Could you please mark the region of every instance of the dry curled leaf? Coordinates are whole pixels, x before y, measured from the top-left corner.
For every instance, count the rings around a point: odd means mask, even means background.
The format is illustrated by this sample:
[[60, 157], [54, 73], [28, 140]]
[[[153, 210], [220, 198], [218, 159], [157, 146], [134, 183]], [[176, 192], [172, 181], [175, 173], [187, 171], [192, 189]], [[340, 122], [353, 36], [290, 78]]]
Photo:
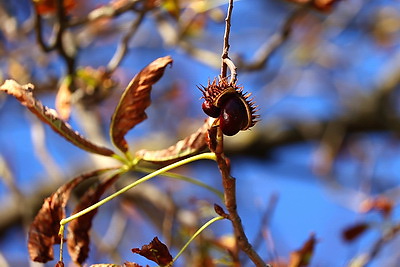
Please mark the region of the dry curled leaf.
[[139, 150], [136, 154], [137, 157], [143, 160], [156, 163], [165, 163], [169, 164], [173, 162], [189, 156], [193, 154], [203, 150], [207, 147], [207, 143], [206, 138], [208, 130], [211, 126], [213, 119], [208, 118], [202, 126], [194, 133], [190, 135], [184, 139], [179, 141], [175, 144], [166, 149], [154, 151], [144, 150], [146, 149]]
[[303, 245], [300, 249], [295, 251], [291, 253], [289, 262], [288, 267], [297, 267], [308, 266], [310, 262], [311, 258], [313, 254], [315, 245], [317, 241], [314, 234], [311, 234], [309, 238]]
[[170, 253], [169, 252], [168, 247], [164, 244], [156, 237], [149, 243], [151, 244], [147, 245], [143, 245], [141, 249], [137, 248], [133, 248], [132, 251], [133, 252], [145, 257], [150, 260], [162, 266], [164, 266], [170, 264], [173, 259]]
[[342, 236], [345, 241], [350, 242], [354, 240], [360, 236], [368, 229], [369, 229], [370, 225], [364, 222], [360, 222], [362, 223], [358, 223], [346, 228], [342, 233]]
[[373, 197], [369, 198], [363, 201], [360, 206], [360, 212], [365, 213], [373, 211], [377, 211], [383, 214], [384, 217], [387, 217], [391, 215], [393, 210], [394, 205], [394, 201], [391, 199], [383, 195], [379, 195], [381, 196]]
[[147, 118], [145, 110], [151, 103], [150, 95], [153, 84], [157, 82], [162, 76], [167, 65], [172, 64], [172, 59], [169, 55], [165, 57], [158, 58], [143, 69], [133, 78], [125, 90], [113, 114], [110, 127], [110, 135], [114, 145], [124, 152], [128, 152], [128, 145], [124, 137], [129, 130]]
[[[92, 221], [97, 212], [97, 209], [95, 209], [90, 212], [86, 214], [81, 216], [69, 223], [68, 228], [68, 232], [67, 241], [68, 251], [70, 255], [72, 260], [80, 265], [87, 259], [89, 251], [90, 238], [89, 233], [92, 225]], [[104, 182], [96, 186], [87, 191], [82, 197], [79, 203], [74, 210], [74, 214], [98, 202], [105, 191], [119, 178], [119, 173], [110, 178]]]
[[55, 266], [56, 267], [64, 267], [64, 263], [62, 261], [58, 261]]
[[6, 80], [0, 88], [0, 91], [3, 91], [10, 95], [14, 96], [19, 101], [41, 120], [49, 125], [56, 132], [62, 136], [67, 140], [78, 147], [89, 152], [106, 156], [111, 156], [115, 154], [113, 151], [107, 148], [98, 146], [86, 139], [77, 132], [73, 130], [71, 126], [60, 118], [56, 111], [45, 106], [33, 96], [33, 90], [34, 86], [31, 84], [21, 85], [13, 80]]
[[46, 262], [54, 259], [53, 250], [53, 245], [61, 241], [58, 235], [60, 224], [59, 225], [61, 219], [65, 218], [65, 208], [71, 192], [76, 186], [84, 180], [93, 177], [98, 176], [100, 173], [110, 169], [101, 169], [103, 170], [98, 170], [78, 176], [62, 186], [54, 193], [50, 197], [46, 198], [41, 208], [34, 219], [30, 227], [28, 235], [28, 250], [31, 260], [39, 262]]
[[71, 97], [72, 95], [69, 87], [70, 83], [70, 79], [66, 78], [65, 78], [62, 83], [57, 92], [56, 98], [55, 101], [55, 106], [58, 113], [61, 119], [65, 121], [69, 120], [71, 112]]
[[[141, 267], [143, 266], [136, 263], [130, 262], [126, 262], [122, 265], [114, 264], [96, 264], [89, 266], [92, 267]], [[149, 267], [147, 264], [146, 267]]]

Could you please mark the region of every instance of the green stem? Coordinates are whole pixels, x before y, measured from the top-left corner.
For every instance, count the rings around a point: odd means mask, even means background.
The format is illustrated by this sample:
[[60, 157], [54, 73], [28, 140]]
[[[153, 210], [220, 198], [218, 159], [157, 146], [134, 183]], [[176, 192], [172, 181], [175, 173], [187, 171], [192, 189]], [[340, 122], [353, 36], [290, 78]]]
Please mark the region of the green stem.
[[[65, 218], [60, 221], [60, 225], [64, 225], [77, 218], [90, 212], [95, 209], [96, 209], [109, 201], [122, 194], [132, 188], [158, 175], [173, 169], [191, 162], [203, 159], [216, 160], [216, 157], [214, 153], [201, 153], [203, 154], [196, 155], [169, 165], [153, 172], [134, 182], [116, 192], [93, 205], [79, 212], [74, 214], [67, 218]], [[61, 235], [61, 230], [60, 233]]]
[[[199, 180], [186, 176], [176, 173], [170, 172], [166, 172], [162, 174], [163, 176], [172, 178], [188, 182], [197, 185], [206, 189], [214, 193], [223, 201], [224, 197], [223, 192], [220, 191], [211, 186], [208, 185]], [[142, 167], [135, 167], [135, 171], [136, 170], [140, 172], [150, 173], [155, 171], [154, 169]]]
[[179, 257], [193, 240], [204, 230], [210, 225], [216, 221], [224, 219], [224, 217], [223, 216], [219, 216], [211, 219], [207, 222], [199, 229], [195, 232], [195, 233], [182, 248], [174, 258], [170, 264], [167, 266], [172, 266], [172, 265]]
[[63, 260], [63, 251], [64, 235], [64, 225], [60, 225], [59, 233], [60, 239], [61, 240], [60, 243], [60, 247], [59, 251], [60, 251], [59, 257], [59, 261], [62, 262]]

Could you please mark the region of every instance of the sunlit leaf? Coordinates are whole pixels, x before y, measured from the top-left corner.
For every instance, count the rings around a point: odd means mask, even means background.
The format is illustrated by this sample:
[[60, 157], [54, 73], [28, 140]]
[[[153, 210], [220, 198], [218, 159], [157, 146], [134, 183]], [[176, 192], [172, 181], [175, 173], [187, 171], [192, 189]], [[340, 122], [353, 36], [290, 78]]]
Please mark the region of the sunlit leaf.
[[179, 141], [175, 144], [166, 149], [161, 150], [151, 151], [143, 149], [138, 151], [135, 155], [139, 158], [146, 161], [158, 163], [170, 163], [199, 152], [203, 150], [207, 147], [207, 142], [206, 140], [207, 132], [211, 125], [213, 119], [207, 119], [203, 125], [194, 133], [190, 135], [184, 139]]
[[[89, 106], [95, 105], [106, 99], [111, 93], [117, 84], [111, 77], [110, 73], [106, 71], [105, 67], [94, 68], [87, 66], [77, 69], [76, 74], [75, 80], [76, 84], [80, 91], [80, 100], [84, 105]], [[97, 25], [96, 29], [104, 29], [105, 25]], [[101, 22], [96, 21], [97, 24]]]
[[65, 121], [69, 120], [71, 112], [71, 95], [72, 95], [69, 87], [71, 82], [69, 78], [65, 78], [62, 83], [57, 92], [57, 93], [55, 101], [55, 106], [60, 118]]
[[170, 253], [169, 252], [168, 247], [164, 244], [156, 237], [149, 243], [151, 244], [148, 245], [143, 245], [141, 249], [137, 248], [132, 249], [132, 252], [140, 255], [145, 257], [149, 260], [153, 261], [158, 264], [162, 266], [168, 265], [173, 259]]
[[77, 132], [73, 130], [71, 126], [60, 118], [56, 111], [45, 106], [41, 102], [34, 98], [33, 94], [33, 90], [34, 86], [31, 84], [21, 85], [13, 80], [8, 80], [0, 87], [0, 91], [3, 91], [10, 95], [12, 95], [18, 100], [40, 119], [44, 122], [51, 126], [51, 128], [69, 141], [78, 147], [89, 152], [106, 156], [110, 156], [115, 155], [113, 151], [107, 148], [98, 146], [86, 139]]
[[346, 228], [342, 233], [342, 236], [345, 241], [350, 242], [356, 239], [362, 235], [368, 228], [369, 230], [370, 225], [364, 222], [361, 222]]
[[[89, 233], [92, 225], [92, 221], [97, 212], [97, 209], [94, 210], [86, 214], [81, 216], [69, 223], [68, 228], [68, 233], [67, 240], [68, 250], [72, 260], [80, 265], [87, 259], [89, 251], [90, 238]], [[74, 213], [76, 213], [98, 202], [103, 194], [119, 177], [118, 173], [104, 182], [92, 188], [85, 193], [80, 200], [79, 204], [76, 207]]]
[[360, 212], [365, 213], [373, 211], [377, 211], [383, 214], [384, 217], [387, 217], [391, 215], [395, 204], [393, 200], [383, 195], [379, 195], [379, 196], [369, 198], [363, 201], [360, 205]]
[[178, 18], [180, 13], [180, 8], [179, 1], [177, 0], [163, 0], [162, 3], [162, 7], [166, 10], [167, 10], [170, 15], [176, 18]]
[[135, 126], [147, 118], [145, 110], [151, 103], [150, 96], [152, 85], [158, 81], [162, 76], [167, 65], [172, 63], [171, 57], [167, 56], [166, 57], [158, 58], [143, 69], [133, 78], [125, 90], [115, 111], [112, 117], [110, 128], [110, 135], [114, 145], [124, 152], [128, 152], [128, 145], [125, 139], [126, 133]]
[[338, 2], [340, 1], [338, 0], [314, 0], [313, 2], [313, 6], [318, 10], [325, 12], [329, 12], [332, 11], [333, 5]]
[[28, 235], [28, 250], [30, 257], [33, 261], [44, 262], [50, 261], [54, 259], [53, 250], [53, 245], [59, 243], [61, 241], [58, 235], [60, 224], [59, 225], [61, 219], [65, 218], [65, 208], [71, 192], [79, 183], [86, 179], [97, 176], [101, 173], [110, 169], [103, 169], [78, 176], [62, 186], [53, 194], [44, 200], [42, 207], [37, 214], [30, 227]]
[[295, 251], [291, 253], [289, 262], [288, 267], [297, 267], [308, 266], [311, 260], [312, 256], [314, 252], [314, 248], [317, 241], [314, 234], [312, 234], [309, 238], [303, 245], [300, 249]]

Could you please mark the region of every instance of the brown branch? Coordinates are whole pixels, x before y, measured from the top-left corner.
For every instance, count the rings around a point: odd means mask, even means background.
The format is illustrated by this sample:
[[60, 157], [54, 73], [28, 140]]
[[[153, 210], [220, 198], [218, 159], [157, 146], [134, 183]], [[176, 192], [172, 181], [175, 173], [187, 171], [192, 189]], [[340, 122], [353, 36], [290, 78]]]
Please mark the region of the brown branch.
[[[244, 230], [240, 217], [237, 211], [236, 188], [236, 179], [231, 176], [230, 171], [230, 163], [229, 159], [225, 157], [223, 145], [223, 134], [220, 127], [216, 126], [209, 130], [209, 149], [214, 152], [216, 156], [218, 166], [221, 173], [224, 192], [224, 201], [228, 212], [227, 217], [232, 223], [237, 243], [236, 248], [232, 253], [235, 267], [240, 265], [239, 256], [239, 249], [245, 253], [256, 266], [268, 266], [253, 248], [249, 242]], [[230, 0], [229, 3], [227, 15], [225, 20], [226, 24], [224, 38], [224, 47], [223, 47], [221, 71], [220, 79], [225, 79], [227, 74], [227, 69], [229, 66], [231, 73], [231, 82], [236, 82], [236, 67], [230, 59], [229, 61], [229, 38], [231, 23], [231, 18], [233, 7], [233, 0]]]
[[128, 11], [136, 10], [136, 6], [139, 2], [143, 2], [140, 0], [127, 0], [123, 5], [116, 7], [113, 6], [113, 4], [109, 4], [104, 6], [102, 6], [91, 11], [86, 17], [78, 18], [72, 18], [70, 22], [68, 24], [69, 27], [74, 27], [79, 26], [96, 21], [103, 18], [115, 18]]
[[[225, 157], [223, 150], [223, 134], [220, 127], [214, 127], [209, 131], [210, 139], [215, 141], [216, 146], [210, 145], [210, 150], [216, 154], [217, 162], [222, 178], [222, 182], [224, 190], [224, 199], [228, 214], [228, 218], [232, 223], [237, 243], [237, 248], [244, 252], [256, 266], [268, 266], [257, 253], [249, 242], [244, 230], [240, 217], [237, 211], [236, 190], [236, 179], [230, 175], [230, 163], [229, 159]], [[239, 251], [235, 250], [233, 255], [234, 255], [235, 264], [239, 265]]]
[[67, 28], [67, 19], [64, 5], [63, 0], [56, 0], [57, 10], [57, 21], [55, 26], [57, 30], [56, 39], [56, 48], [59, 54], [61, 55], [65, 62], [67, 67], [67, 72], [71, 77], [72, 80], [75, 74], [76, 51], [76, 47], [71, 47], [67, 48], [68, 45], [72, 45], [72, 42], [68, 42], [66, 45], [65, 38], [67, 38], [66, 32]]
[[306, 4], [293, 11], [285, 21], [280, 31], [272, 35], [256, 52], [252, 61], [248, 63], [244, 62], [240, 57], [237, 63], [238, 67], [242, 70], [249, 71], [259, 70], [263, 68], [271, 56], [291, 35], [293, 26], [298, 18], [304, 15], [309, 9], [310, 4]]
[[397, 225], [394, 225], [384, 233], [383, 234], [374, 244], [372, 249], [369, 254], [365, 254], [365, 258], [363, 258], [363, 259], [360, 266], [366, 266], [374, 260], [379, 253], [384, 247], [387, 244], [395, 238], [399, 236], [400, 230], [400, 224], [395, 224]]
[[221, 56], [222, 60], [221, 71], [221, 78], [222, 78], [226, 77], [227, 73], [227, 63], [223, 60], [230, 57], [228, 55], [230, 46], [229, 41], [230, 32], [231, 24], [231, 18], [233, 7], [233, 0], [229, 0], [227, 15], [225, 19], [225, 28], [224, 39], [223, 52]]
[[67, 67], [67, 73], [73, 78], [75, 72], [76, 54], [75, 47], [71, 47], [67, 48], [67, 45], [71, 45], [72, 41], [65, 44], [66, 32], [68, 26], [67, 23], [67, 19], [63, 2], [63, 0], [57, 0], [56, 3], [57, 8], [56, 15], [56, 22], [53, 28], [53, 33], [54, 39], [51, 36], [50, 40], [54, 40], [47, 44], [43, 37], [43, 31], [42, 16], [38, 13], [36, 9], [35, 22], [35, 31], [37, 40], [39, 45], [43, 51], [47, 53], [56, 50], [63, 59]]
[[54, 42], [50, 44], [46, 44], [43, 37], [43, 31], [42, 18], [40, 14], [36, 12], [34, 26], [36, 37], [36, 38], [41, 49], [45, 52], [49, 52], [55, 49], [55, 41], [52, 41]]
[[146, 12], [145, 8], [144, 10], [140, 12], [137, 18], [133, 21], [129, 31], [126, 32], [118, 46], [118, 47], [114, 55], [108, 64], [107, 69], [107, 73], [111, 74], [119, 66], [126, 54], [128, 50], [129, 42], [137, 31], [145, 16]]
[[231, 78], [229, 83], [232, 85], [236, 83], [237, 77], [237, 71], [236, 73], [237, 68], [232, 61], [228, 58], [224, 58], [223, 61], [226, 66], [230, 69], [230, 74]]

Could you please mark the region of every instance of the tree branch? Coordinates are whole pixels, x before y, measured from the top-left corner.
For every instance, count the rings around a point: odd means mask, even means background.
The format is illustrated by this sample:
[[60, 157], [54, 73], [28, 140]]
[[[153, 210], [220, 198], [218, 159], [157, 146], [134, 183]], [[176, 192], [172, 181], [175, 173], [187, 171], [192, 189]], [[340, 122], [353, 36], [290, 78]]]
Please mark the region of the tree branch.
[[114, 55], [110, 61], [107, 66], [107, 73], [111, 74], [119, 66], [126, 54], [128, 50], [129, 42], [137, 31], [144, 18], [146, 13], [146, 9], [144, 9], [144, 10], [140, 12], [137, 18], [133, 21], [129, 31], [126, 32], [118, 46], [118, 47]]
[[221, 78], [223, 78], [227, 76], [227, 65], [224, 59], [229, 58], [228, 53], [229, 55], [229, 50], [230, 46], [229, 42], [231, 23], [231, 18], [233, 7], [233, 1], [229, 0], [227, 15], [225, 19], [225, 30], [224, 37], [223, 52], [221, 56], [222, 60], [221, 71]]
[[[257, 253], [249, 242], [244, 230], [240, 217], [237, 211], [236, 188], [236, 179], [231, 176], [230, 171], [230, 163], [229, 159], [225, 157], [223, 145], [223, 134], [221, 128], [217, 126], [212, 128], [209, 130], [210, 150], [216, 154], [217, 162], [222, 178], [222, 182], [224, 190], [224, 197], [225, 205], [228, 211], [228, 218], [232, 223], [233, 226], [237, 244], [236, 249], [233, 253], [233, 259], [236, 266], [240, 265], [239, 258], [239, 253], [238, 249], [242, 250], [256, 266], [268, 266]], [[227, 74], [227, 69], [229, 66], [232, 75], [231, 82], [236, 80], [236, 68], [232, 61], [229, 60], [229, 38], [231, 23], [231, 18], [233, 7], [233, 0], [230, 0], [228, 8], [227, 16], [225, 20], [226, 24], [224, 38], [224, 43], [223, 52], [221, 56], [222, 60], [220, 79], [225, 79]]]
[[310, 4], [306, 4], [293, 11], [288, 17], [285, 21], [282, 27], [279, 32], [275, 33], [255, 52], [254, 57], [250, 62], [244, 62], [244, 59], [238, 58], [237, 66], [242, 70], [246, 71], [250, 71], [259, 70], [263, 68], [271, 56], [291, 35], [293, 26], [297, 19], [305, 14], [309, 9]]

